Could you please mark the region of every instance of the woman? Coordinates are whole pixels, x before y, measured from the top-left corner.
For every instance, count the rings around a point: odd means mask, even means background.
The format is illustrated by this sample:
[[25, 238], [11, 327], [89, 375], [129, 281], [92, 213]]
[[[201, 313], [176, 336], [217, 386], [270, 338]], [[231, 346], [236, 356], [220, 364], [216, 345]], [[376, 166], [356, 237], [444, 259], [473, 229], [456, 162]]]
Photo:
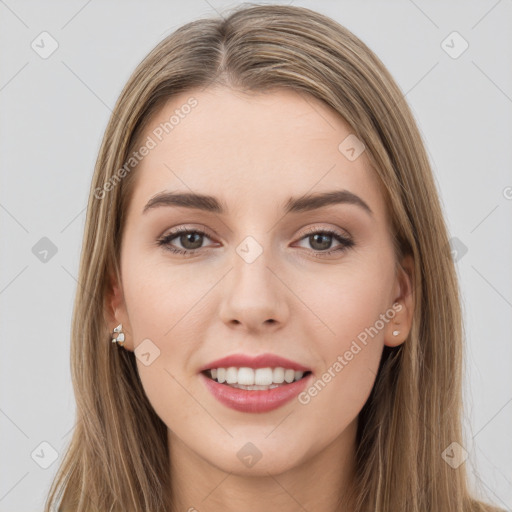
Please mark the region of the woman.
[[462, 327], [457, 283], [440, 204], [423, 143], [403, 95], [382, 63], [363, 42], [333, 20], [307, 9], [287, 6], [254, 6], [236, 10], [226, 19], [204, 19], [185, 25], [161, 42], [138, 66], [122, 92], [106, 130], [91, 187], [73, 321], [72, 376], [77, 402], [77, 425], [45, 508], [61, 502], [59, 510], [216, 511], [236, 510], [409, 511], [496, 511], [472, 497], [467, 487], [461, 426]]

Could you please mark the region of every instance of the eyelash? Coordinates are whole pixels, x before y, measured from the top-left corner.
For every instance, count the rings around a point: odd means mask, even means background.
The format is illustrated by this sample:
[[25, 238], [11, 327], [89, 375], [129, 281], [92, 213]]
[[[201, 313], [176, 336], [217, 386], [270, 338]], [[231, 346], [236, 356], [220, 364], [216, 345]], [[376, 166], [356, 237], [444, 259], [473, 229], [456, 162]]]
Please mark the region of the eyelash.
[[[191, 257], [201, 249], [190, 250], [174, 248], [170, 244], [171, 240], [172, 240], [183, 234], [199, 234], [211, 239], [206, 232], [200, 229], [191, 229], [184, 227], [179, 227], [172, 232], [162, 237], [157, 240], [157, 245], [173, 253]], [[328, 229], [321, 229], [309, 228], [304, 236], [299, 240], [302, 240], [308, 236], [314, 234], [331, 235], [335, 239], [342, 244], [336, 248], [325, 251], [318, 251], [312, 250], [314, 256], [321, 258], [327, 257], [336, 252], [342, 252], [354, 246], [355, 245], [354, 241], [334, 230]]]

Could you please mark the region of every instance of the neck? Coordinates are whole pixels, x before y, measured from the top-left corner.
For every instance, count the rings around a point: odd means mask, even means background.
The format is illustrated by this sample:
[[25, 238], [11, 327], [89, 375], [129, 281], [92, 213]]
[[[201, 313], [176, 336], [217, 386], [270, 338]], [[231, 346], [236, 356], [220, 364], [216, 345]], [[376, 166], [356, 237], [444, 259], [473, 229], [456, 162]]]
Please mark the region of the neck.
[[348, 497], [354, 486], [355, 454], [355, 446], [357, 423], [357, 418], [332, 442], [298, 465], [283, 472], [274, 474], [270, 472], [259, 476], [248, 476], [225, 471], [207, 461], [194, 452], [176, 437], [174, 433], [168, 431], [170, 452], [171, 476], [172, 512], [233, 512], [243, 510], [247, 512], [278, 512], [295, 512], [299, 510], [330, 512], [353, 511], [353, 504]]

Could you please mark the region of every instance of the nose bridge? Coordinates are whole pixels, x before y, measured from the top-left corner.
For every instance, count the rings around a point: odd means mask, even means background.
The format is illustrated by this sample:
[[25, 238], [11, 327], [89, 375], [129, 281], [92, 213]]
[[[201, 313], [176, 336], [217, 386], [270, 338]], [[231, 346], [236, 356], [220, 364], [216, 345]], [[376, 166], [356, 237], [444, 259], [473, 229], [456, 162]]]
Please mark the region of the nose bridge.
[[236, 247], [233, 265], [234, 265], [234, 285], [238, 284], [242, 285], [243, 289], [252, 287], [255, 292], [259, 292], [260, 296], [269, 292], [268, 288], [276, 284], [271, 282], [271, 273], [268, 267], [272, 265], [271, 261], [272, 251], [268, 239], [261, 243], [252, 236], [248, 236]]
[[235, 248], [232, 264], [233, 268], [223, 290], [223, 298], [221, 310], [221, 317], [224, 322], [231, 322], [240, 323], [252, 328], [260, 326], [269, 321], [278, 322], [283, 322], [287, 310], [283, 285], [275, 275], [271, 244], [269, 238], [263, 234], [258, 237], [261, 241], [257, 240], [255, 236], [246, 236]]

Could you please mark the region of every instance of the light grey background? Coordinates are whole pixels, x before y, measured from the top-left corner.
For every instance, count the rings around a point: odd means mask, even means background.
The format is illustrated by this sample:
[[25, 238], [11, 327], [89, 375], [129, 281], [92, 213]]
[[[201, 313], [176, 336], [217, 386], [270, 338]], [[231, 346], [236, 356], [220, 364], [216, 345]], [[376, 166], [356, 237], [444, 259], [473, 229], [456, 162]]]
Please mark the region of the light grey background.
[[[69, 369], [70, 325], [87, 196], [95, 160], [110, 111], [128, 77], [142, 58], [164, 37], [182, 24], [236, 3], [198, 0], [185, 4], [172, 1], [0, 1], [0, 160], [1, 164], [0, 217], [2, 250], [0, 267], [1, 347], [0, 426], [1, 430], [0, 511], [40, 511], [59, 460], [44, 470], [40, 465], [51, 461], [51, 445], [60, 458], [71, 437], [75, 408]], [[467, 334], [466, 429], [469, 473], [486, 498], [512, 511], [512, 246], [512, 0], [450, 1], [296, 1], [292, 4], [309, 7], [330, 16], [351, 30], [375, 51], [398, 82], [414, 112], [432, 162], [451, 235], [459, 240], [458, 273], [461, 281]], [[41, 46], [39, 34], [47, 30], [60, 46], [45, 60], [30, 47], [33, 41]], [[441, 44], [455, 30], [470, 46], [457, 58], [450, 57]], [[48, 237], [58, 249], [41, 262], [31, 250], [42, 237]], [[446, 43], [454, 53], [464, 42], [450, 37]]]

